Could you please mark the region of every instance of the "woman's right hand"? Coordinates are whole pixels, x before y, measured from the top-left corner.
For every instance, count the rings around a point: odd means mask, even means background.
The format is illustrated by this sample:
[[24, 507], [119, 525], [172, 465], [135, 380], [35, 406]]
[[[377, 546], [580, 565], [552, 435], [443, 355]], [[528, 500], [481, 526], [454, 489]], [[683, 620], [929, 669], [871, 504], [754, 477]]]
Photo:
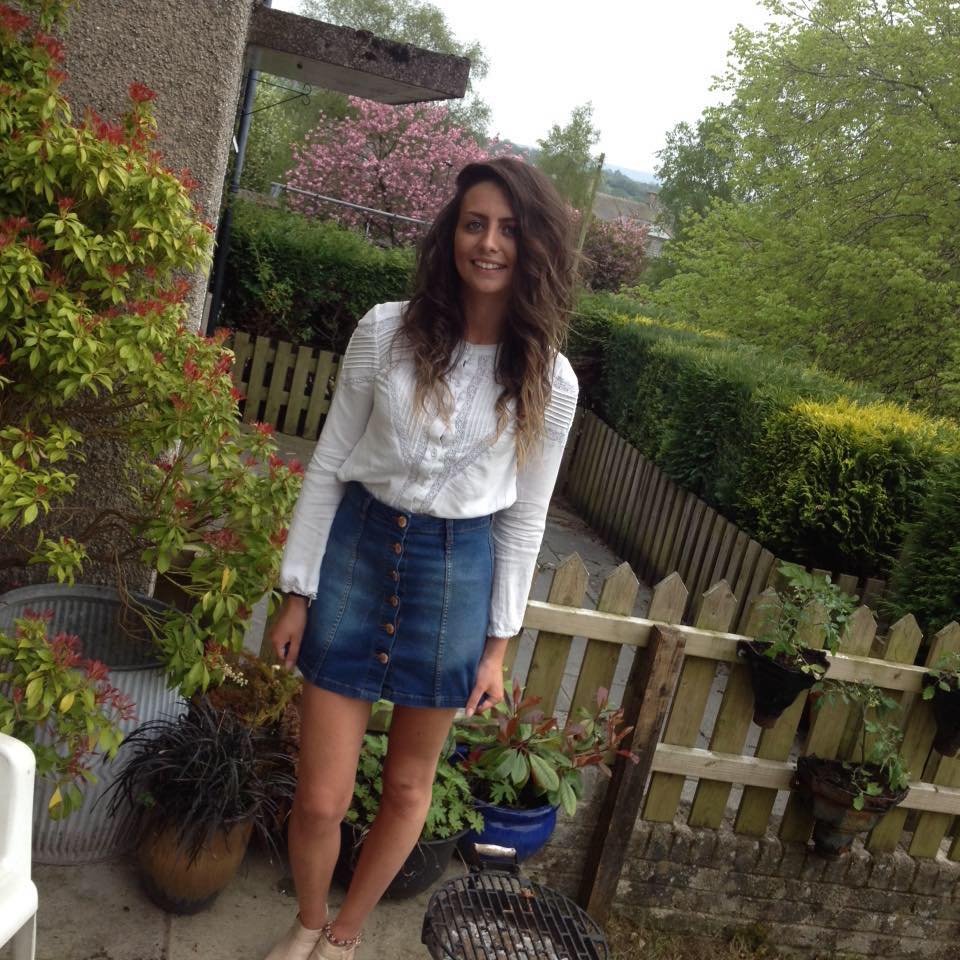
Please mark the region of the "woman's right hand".
[[296, 663], [307, 619], [307, 600], [301, 596], [285, 595], [280, 611], [269, 632], [269, 638], [279, 660], [286, 670], [291, 670]]

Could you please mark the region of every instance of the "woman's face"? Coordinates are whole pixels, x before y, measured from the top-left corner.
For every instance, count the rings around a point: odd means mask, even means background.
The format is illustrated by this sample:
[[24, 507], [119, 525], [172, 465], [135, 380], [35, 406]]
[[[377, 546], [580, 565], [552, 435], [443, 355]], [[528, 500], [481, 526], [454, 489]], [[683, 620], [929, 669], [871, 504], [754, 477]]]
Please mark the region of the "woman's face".
[[504, 191], [496, 183], [487, 181], [476, 184], [467, 190], [462, 201], [454, 242], [455, 265], [466, 292], [474, 295], [502, 297], [510, 291], [517, 254], [517, 226], [514, 212]]

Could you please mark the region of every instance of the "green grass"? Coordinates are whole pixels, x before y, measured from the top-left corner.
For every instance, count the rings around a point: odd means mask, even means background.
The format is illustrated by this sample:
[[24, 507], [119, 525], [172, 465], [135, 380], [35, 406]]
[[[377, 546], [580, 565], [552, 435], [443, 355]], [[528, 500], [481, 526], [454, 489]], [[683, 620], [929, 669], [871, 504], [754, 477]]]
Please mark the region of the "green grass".
[[611, 955], [614, 960], [787, 960], [784, 956], [767, 945], [765, 931], [759, 926], [734, 935], [724, 940], [666, 933], [652, 929], [642, 923], [621, 915], [612, 917], [605, 929], [610, 941]]

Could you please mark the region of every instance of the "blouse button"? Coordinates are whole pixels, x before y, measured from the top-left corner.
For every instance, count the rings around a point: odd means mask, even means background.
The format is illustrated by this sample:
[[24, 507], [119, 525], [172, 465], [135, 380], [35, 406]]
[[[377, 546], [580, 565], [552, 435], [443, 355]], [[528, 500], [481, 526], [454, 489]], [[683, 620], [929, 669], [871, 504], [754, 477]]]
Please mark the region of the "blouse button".
[[407, 526], [407, 519], [403, 516], [399, 516], [396, 520], [397, 525], [402, 529]]
[[393, 550], [396, 555], [399, 555], [402, 551], [402, 544], [396, 541], [393, 545]]
[[396, 595], [392, 595], [389, 599], [390, 605], [395, 608], [399, 605], [399, 597]]
[[389, 660], [389, 655], [385, 652], [381, 652], [377, 654], [376, 659], [382, 664], [387, 664]]
[[393, 624], [388, 622], [388, 623], [383, 624], [383, 628], [387, 634], [387, 635], [392, 636], [395, 632], [395, 628]]

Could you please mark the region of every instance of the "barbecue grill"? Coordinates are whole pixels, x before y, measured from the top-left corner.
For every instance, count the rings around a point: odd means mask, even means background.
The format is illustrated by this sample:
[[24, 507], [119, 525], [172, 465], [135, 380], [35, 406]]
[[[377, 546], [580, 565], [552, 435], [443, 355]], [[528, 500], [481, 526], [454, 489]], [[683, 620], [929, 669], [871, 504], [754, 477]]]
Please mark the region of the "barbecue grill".
[[431, 896], [423, 923], [422, 940], [434, 960], [607, 960], [609, 954], [605, 937], [597, 924], [570, 899], [520, 875], [513, 850], [477, 845], [476, 863], [471, 864], [469, 873], [445, 884]]

